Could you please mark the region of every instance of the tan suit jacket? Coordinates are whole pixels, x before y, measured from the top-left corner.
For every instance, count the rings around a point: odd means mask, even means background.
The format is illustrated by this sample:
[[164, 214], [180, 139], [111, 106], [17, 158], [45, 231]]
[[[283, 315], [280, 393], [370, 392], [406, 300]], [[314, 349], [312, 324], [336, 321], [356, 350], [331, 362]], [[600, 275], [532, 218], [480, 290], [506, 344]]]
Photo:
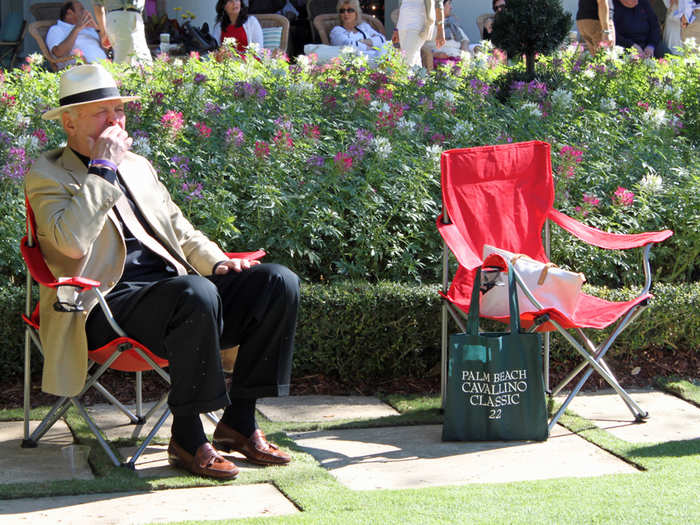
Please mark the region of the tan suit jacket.
[[[36, 217], [38, 242], [45, 260], [55, 277], [81, 276], [102, 282], [99, 290], [106, 294], [115, 286], [123, 272], [126, 253], [124, 237], [112, 208], [122, 194], [119, 188], [98, 176], [89, 174], [85, 165], [69, 148], [48, 151], [36, 161], [25, 179], [25, 191]], [[221, 249], [187, 221], [158, 178], [153, 166], [144, 158], [128, 152], [118, 169], [122, 179], [152, 230], [166, 249], [192, 273], [209, 275], [215, 263], [227, 258]], [[52, 308], [56, 298], [56, 290], [40, 286], [40, 337], [44, 353], [42, 389], [49, 393], [62, 396], [75, 396], [84, 386], [87, 370], [87, 345], [84, 322], [97, 301], [96, 293], [89, 291], [82, 293], [85, 311], [75, 313], [57, 312]]]

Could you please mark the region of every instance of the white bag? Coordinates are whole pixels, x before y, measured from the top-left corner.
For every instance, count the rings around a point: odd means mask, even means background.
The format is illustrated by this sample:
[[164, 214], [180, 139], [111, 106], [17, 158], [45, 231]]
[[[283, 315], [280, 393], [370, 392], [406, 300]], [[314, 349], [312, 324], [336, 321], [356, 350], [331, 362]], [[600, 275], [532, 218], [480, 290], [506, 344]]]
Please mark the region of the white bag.
[[[542, 263], [522, 254], [516, 254], [484, 244], [483, 253], [484, 261], [490, 254], [498, 254], [511, 263], [533, 295], [540, 303], [544, 309], [553, 308], [569, 317], [573, 315], [585, 278], [584, 274], [572, 272], [558, 268], [552, 263]], [[499, 271], [496, 276], [492, 279], [482, 277], [482, 290], [486, 288], [480, 299], [480, 315], [491, 317], [509, 317], [507, 274]], [[539, 311], [518, 286], [518, 302], [520, 313]]]

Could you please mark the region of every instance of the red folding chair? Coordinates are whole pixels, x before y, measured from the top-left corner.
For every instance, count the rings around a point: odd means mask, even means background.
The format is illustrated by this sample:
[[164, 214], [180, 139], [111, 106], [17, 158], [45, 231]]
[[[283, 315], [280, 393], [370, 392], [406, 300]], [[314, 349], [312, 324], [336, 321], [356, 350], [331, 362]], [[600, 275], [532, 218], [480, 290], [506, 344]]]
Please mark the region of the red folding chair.
[[[21, 242], [21, 252], [27, 267], [26, 294], [26, 309], [22, 317], [25, 324], [24, 401], [24, 431], [23, 448], [35, 448], [43, 435], [62, 417], [71, 405], [75, 407], [115, 466], [124, 465], [132, 468], [170, 414], [167, 404], [167, 393], [144, 415], [142, 403], [142, 373], [152, 369], [170, 384], [170, 377], [164, 369], [168, 366], [168, 362], [152, 353], [149, 349], [126, 334], [115, 320], [99, 287], [100, 282], [80, 276], [55, 278], [46, 264], [36, 240], [36, 221], [28, 200], [26, 206], [26, 219], [27, 233]], [[73, 397], [60, 397], [30, 436], [29, 417], [30, 408], [31, 364], [31, 343], [43, 352], [39, 336], [39, 303], [33, 306], [32, 293], [33, 280], [44, 286], [60, 289], [66, 287], [77, 291], [76, 298], [67, 301], [61, 300], [53, 306], [60, 311], [71, 312], [81, 309], [79, 294], [87, 290], [93, 289], [108, 321], [118, 337], [102, 347], [88, 352], [90, 363], [87, 380], [80, 393]], [[161, 415], [130, 460], [122, 463], [82, 404], [81, 398], [91, 388], [95, 388], [113, 405], [124, 413], [132, 424], [143, 425], [156, 413], [162, 410]], [[136, 376], [136, 414], [119, 401], [98, 380], [109, 368], [121, 371], [134, 372]], [[266, 253], [262, 250], [253, 252], [227, 253], [228, 258], [261, 259]], [[215, 424], [219, 420], [212, 414], [206, 414]]]
[[[475, 273], [482, 264], [482, 247], [487, 244], [516, 253], [521, 253], [541, 262], [549, 262], [549, 220], [588, 244], [606, 249], [643, 248], [644, 287], [636, 298], [623, 302], [612, 302], [581, 293], [574, 312], [570, 316], [551, 308], [545, 309], [534, 297], [517, 272], [515, 276], [519, 287], [539, 311], [521, 314], [521, 325], [530, 331], [545, 331], [544, 356], [545, 385], [549, 391], [549, 331], [557, 330], [573, 346], [584, 359], [550, 394], [555, 396], [581, 372], [585, 371], [549, 424], [550, 431], [594, 370], [620, 395], [638, 422], [648, 416], [621, 386], [604, 361], [604, 356], [620, 333], [632, 323], [649, 304], [651, 281], [649, 258], [651, 246], [668, 238], [674, 233], [669, 230], [626, 235], [605, 232], [588, 226], [553, 209], [554, 189], [550, 159], [550, 144], [538, 141], [451, 150], [443, 152], [441, 159], [443, 211], [437, 220], [437, 227], [444, 241], [443, 266], [442, 357], [442, 393], [444, 405], [448, 340], [448, 313], [463, 331]], [[596, 346], [584, 333], [583, 329], [602, 329], [614, 323], [618, 323], [604, 342]], [[449, 252], [454, 254], [459, 264], [451, 283], [449, 283]], [[491, 317], [506, 323], [509, 317]], [[570, 331], [579, 336], [580, 342]]]

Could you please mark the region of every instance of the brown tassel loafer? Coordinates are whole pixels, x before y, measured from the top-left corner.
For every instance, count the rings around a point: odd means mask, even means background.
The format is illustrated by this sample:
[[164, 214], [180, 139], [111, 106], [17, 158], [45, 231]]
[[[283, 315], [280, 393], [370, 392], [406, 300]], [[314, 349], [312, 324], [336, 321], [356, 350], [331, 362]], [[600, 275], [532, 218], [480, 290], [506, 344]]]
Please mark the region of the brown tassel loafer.
[[227, 452], [234, 451], [240, 452], [246, 457], [249, 462], [261, 465], [283, 465], [288, 464], [291, 460], [291, 456], [274, 444], [267, 441], [262, 430], [257, 429], [250, 438], [246, 438], [241, 434], [219, 421], [215, 430], [213, 437], [213, 444], [216, 448]]
[[233, 479], [238, 475], [239, 470], [234, 463], [227, 460], [216, 451], [209, 442], [204, 443], [198, 448], [193, 456], [182, 448], [171, 438], [168, 448], [168, 460], [171, 465], [177, 467], [182, 468], [198, 475], [220, 479]]

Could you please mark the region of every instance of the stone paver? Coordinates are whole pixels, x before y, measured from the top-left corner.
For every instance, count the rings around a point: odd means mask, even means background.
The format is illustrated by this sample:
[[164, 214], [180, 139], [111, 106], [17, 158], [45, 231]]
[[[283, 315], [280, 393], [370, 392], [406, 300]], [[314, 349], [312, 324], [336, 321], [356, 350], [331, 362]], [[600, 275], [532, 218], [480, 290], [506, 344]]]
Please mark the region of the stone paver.
[[[163, 412], [159, 412], [150, 417], [146, 424], [142, 425], [132, 425], [126, 415], [110, 404], [98, 404], [87, 408], [89, 414], [103, 431], [108, 440], [112, 440], [120, 438], [142, 438], [148, 435], [154, 425]], [[157, 436], [163, 439], [169, 439], [172, 422], [172, 415], [170, 415], [158, 431]], [[205, 432], [211, 434], [213, 433], [215, 426], [207, 417], [202, 416]], [[143, 403], [145, 414], [155, 403], [153, 402]], [[135, 405], [126, 405], [130, 410], [135, 413]], [[221, 416], [221, 410], [216, 415]]]
[[257, 408], [264, 416], [273, 421], [308, 422], [328, 421], [348, 419], [371, 419], [398, 415], [397, 411], [388, 405], [373, 397], [355, 396], [335, 396], [314, 395], [310, 396], [293, 396], [273, 398], [265, 398], [258, 401]]
[[[569, 406], [569, 410], [593, 422], [600, 428], [604, 429], [619, 438], [629, 442], [661, 442], [694, 439], [700, 438], [700, 409], [678, 397], [658, 391], [648, 390], [635, 390], [629, 391], [632, 398], [641, 408], [649, 413], [650, 417], [642, 423], [636, 423], [631, 413], [621, 398], [613, 390], [596, 392], [576, 396]], [[557, 400], [563, 401], [564, 397], [558, 397]]]
[[520, 481], [565, 477], [582, 477], [621, 473], [637, 473], [635, 468], [562, 428], [558, 426], [546, 442], [441, 442], [441, 425], [372, 428], [300, 433], [291, 435], [298, 445], [311, 454], [345, 486], [357, 490], [417, 488], [431, 486]]
[[[49, 480], [84, 479], [93, 479], [93, 475], [88, 465], [84, 465], [73, 475], [68, 460], [64, 457], [61, 447], [74, 443], [74, 438], [64, 421], [60, 419], [41, 439], [37, 448], [20, 448], [23, 437], [23, 422], [19, 421], [9, 422], [0, 422], [0, 483], [42, 482]], [[37, 427], [38, 422], [31, 421], [30, 431]]]
[[298, 512], [297, 508], [271, 484], [241, 485], [234, 484], [216, 487], [164, 490], [147, 493], [120, 493], [10, 500], [0, 501], [0, 523], [33, 524], [108, 525], [139, 524], [189, 520], [194, 522], [206, 520], [220, 520], [245, 517], [287, 515]]
[[[184, 471], [173, 467], [168, 463], [167, 450], [167, 445], [151, 445], [144, 451], [135, 464], [135, 469], [139, 477], [169, 477], [182, 475]], [[245, 479], [245, 472], [265, 467], [255, 465], [246, 461], [244, 456], [236, 452], [228, 453], [222, 453], [225, 457], [233, 461], [240, 470], [239, 479]], [[119, 448], [120, 455], [128, 460], [138, 448], [136, 447]]]

